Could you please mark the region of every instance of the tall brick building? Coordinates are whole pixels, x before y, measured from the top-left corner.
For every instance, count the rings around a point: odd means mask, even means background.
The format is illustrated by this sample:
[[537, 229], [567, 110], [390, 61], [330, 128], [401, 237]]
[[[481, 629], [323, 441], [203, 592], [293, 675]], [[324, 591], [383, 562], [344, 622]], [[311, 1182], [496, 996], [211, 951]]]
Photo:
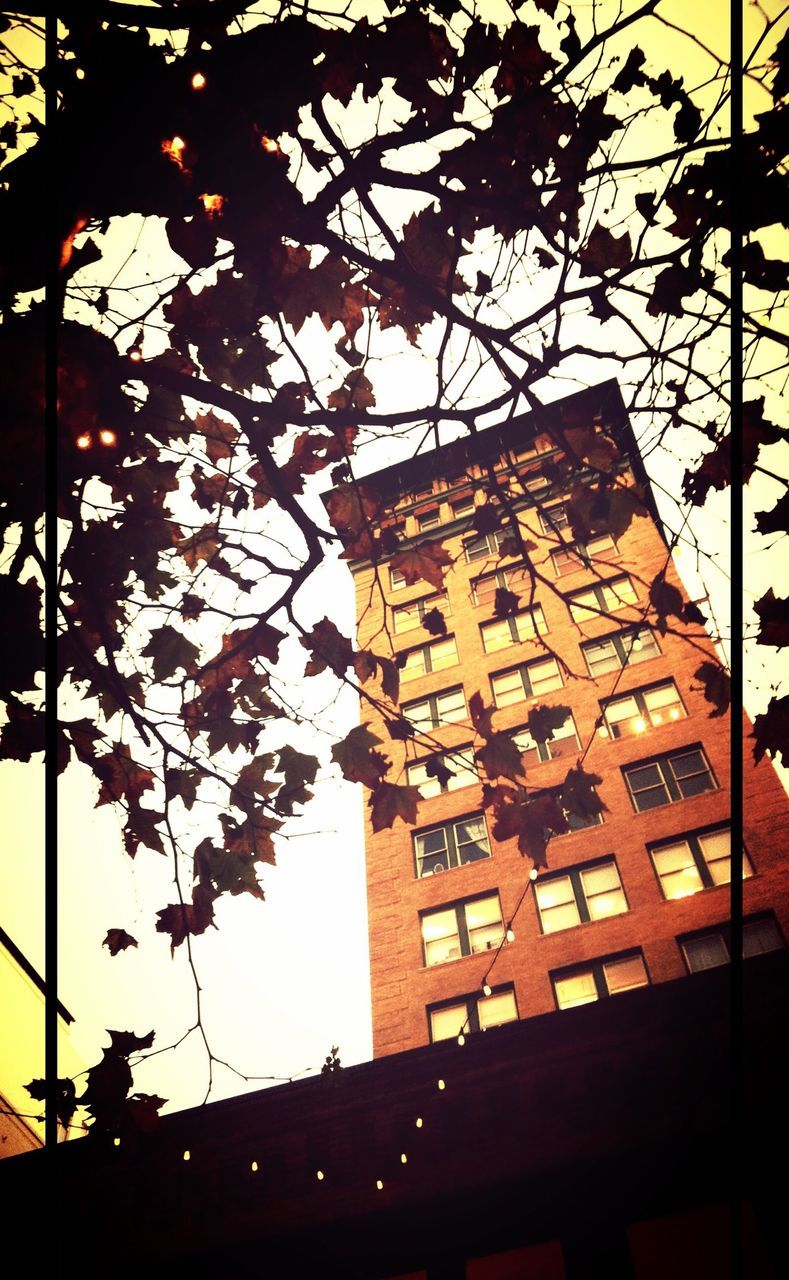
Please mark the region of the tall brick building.
[[[454, 558], [441, 592], [383, 565], [353, 563], [360, 645], [380, 643], [387, 630], [401, 662], [401, 709], [418, 733], [410, 742], [391, 742], [382, 722], [366, 706], [363, 719], [386, 743], [394, 764], [390, 780], [417, 786], [423, 796], [415, 829], [401, 823], [375, 834], [367, 817], [366, 845], [375, 1057], [589, 1002], [726, 963], [729, 958], [729, 715], [715, 717], [693, 672], [715, 652], [701, 625], [671, 617], [665, 635], [657, 630], [648, 587], [659, 572], [687, 598], [674, 568], [616, 383], [608, 383], [564, 400], [550, 410], [557, 427], [602, 427], [618, 448], [619, 483], [638, 484], [647, 508], [616, 540], [607, 534], [573, 542], [565, 506], [571, 487], [592, 478], [533, 417], [522, 418], [366, 477], [412, 547], [437, 538]], [[557, 789], [577, 760], [600, 778], [601, 816], [565, 812], [570, 830], [549, 840], [547, 867], [534, 878], [514, 839], [496, 841], [475, 758], [469, 700], [477, 691], [494, 708], [494, 728], [516, 735], [531, 794]], [[746, 725], [744, 864], [745, 955], [783, 947], [789, 920], [786, 850], [787, 797], [769, 762], [753, 766]], [[481, 536], [471, 525], [476, 505], [483, 501], [480, 478], [492, 466], [529, 547], [537, 578], [530, 581], [506, 527]], [[567, 707], [567, 719], [544, 744], [530, 737], [525, 723], [534, 706]], [[520, 597], [513, 613], [495, 616], [497, 588]], [[422, 622], [436, 607], [445, 617], [446, 635], [434, 635]]]

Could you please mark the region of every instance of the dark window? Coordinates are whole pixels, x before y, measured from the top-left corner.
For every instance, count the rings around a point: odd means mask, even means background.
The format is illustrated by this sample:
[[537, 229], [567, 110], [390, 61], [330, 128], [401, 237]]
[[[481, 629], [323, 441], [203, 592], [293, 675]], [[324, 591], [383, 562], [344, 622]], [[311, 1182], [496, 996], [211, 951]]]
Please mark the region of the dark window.
[[[727, 826], [685, 834], [649, 847], [649, 851], [665, 899], [685, 898], [705, 888], [729, 884], [731, 879], [730, 852], [731, 829]], [[743, 879], [751, 876], [753, 871], [747, 857], [743, 855]]]
[[453, 518], [456, 519], [464, 518], [473, 514], [475, 507], [473, 496], [470, 494], [457, 498], [451, 502], [451, 507]]
[[626, 912], [628, 907], [615, 859], [572, 868], [562, 873], [539, 878], [535, 883], [534, 890], [538, 914], [543, 933], [551, 933], [591, 921], [606, 918]]
[[428, 511], [417, 513], [416, 518], [419, 531], [424, 532], [437, 527], [441, 524], [440, 508], [435, 508]]
[[425, 878], [468, 863], [490, 857], [491, 853], [484, 815], [477, 814], [417, 833], [413, 836], [417, 878]]
[[513, 731], [511, 735], [525, 757], [527, 766], [573, 754], [581, 747], [572, 714], [569, 714], [561, 727], [554, 730], [553, 737], [544, 742], [535, 742], [527, 728], [523, 727]]
[[497, 948], [504, 938], [504, 928], [498, 891], [471, 899], [459, 901], [421, 914], [421, 928], [425, 965], [430, 966], [473, 954]]
[[427, 1012], [431, 1042], [456, 1038], [461, 1034], [489, 1029], [518, 1019], [518, 1012], [513, 985], [495, 987], [489, 995], [471, 995], [463, 996], [428, 1007]]
[[660, 650], [653, 634], [648, 627], [625, 629], [599, 640], [587, 642], [580, 646], [590, 675], [597, 677], [626, 666], [639, 663], [660, 655]]
[[687, 712], [674, 682], [670, 680], [645, 688], [633, 690], [628, 693], [606, 701], [601, 704], [604, 712], [605, 724], [612, 737], [617, 738], [642, 733], [649, 728], [687, 717]]
[[648, 985], [649, 979], [641, 950], [634, 950], [552, 972], [550, 975], [558, 1008], [566, 1009], [603, 999], [616, 994]]
[[716, 789], [717, 785], [703, 751], [695, 747], [624, 768], [623, 772], [636, 812], [642, 812]]
[[[693, 973], [729, 963], [731, 950], [731, 928], [729, 922], [724, 922], [714, 928], [689, 934], [678, 938], [689, 971]], [[743, 919], [743, 956], [747, 958], [755, 955], [783, 949], [785, 942], [780, 929], [772, 913], [765, 914]]]

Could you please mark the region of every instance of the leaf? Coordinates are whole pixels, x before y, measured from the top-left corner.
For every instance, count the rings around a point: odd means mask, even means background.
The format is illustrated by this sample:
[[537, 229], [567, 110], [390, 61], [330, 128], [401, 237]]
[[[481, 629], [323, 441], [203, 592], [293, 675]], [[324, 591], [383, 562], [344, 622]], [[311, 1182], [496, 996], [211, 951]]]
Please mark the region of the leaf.
[[713, 710], [709, 713], [711, 718], [722, 716], [728, 709], [731, 699], [731, 677], [718, 662], [705, 661], [694, 671], [694, 678], [700, 680], [703, 686], [705, 699], [713, 705]]
[[658, 629], [661, 635], [666, 635], [666, 620], [669, 615], [680, 617], [683, 610], [684, 601], [680, 591], [672, 584], [666, 582], [662, 572], [655, 577], [650, 586], [649, 599], [656, 612]]
[[581, 765], [576, 765], [568, 771], [561, 789], [561, 802], [565, 809], [581, 818], [595, 817], [608, 808], [593, 789], [603, 781], [598, 775], [586, 772]]
[[789, 489], [781, 497], [769, 511], [759, 512], [756, 517], [756, 530], [763, 535], [773, 533], [783, 534], [789, 527]]
[[339, 410], [362, 409], [374, 407], [376, 402], [372, 386], [365, 374], [358, 370], [353, 370], [346, 376], [341, 387], [331, 392], [328, 398], [328, 407]]
[[438, 608], [435, 607], [425, 613], [422, 619], [422, 625], [428, 633], [437, 637], [447, 635], [447, 624], [444, 616]]
[[645, 61], [645, 56], [640, 47], [635, 46], [630, 51], [624, 65], [618, 73], [612, 84], [612, 89], [623, 94], [628, 93], [630, 89], [636, 86], [644, 86], [647, 82], [647, 77], [641, 69]]
[[471, 524], [481, 537], [498, 530], [500, 526], [500, 511], [497, 505], [488, 501], [476, 507], [472, 519]]
[[207, 837], [196, 847], [194, 861], [195, 873], [207, 895], [221, 895], [225, 893], [235, 896], [246, 893], [259, 900], [264, 900], [265, 896], [257, 877], [256, 860], [249, 855], [216, 848]]
[[494, 599], [494, 615], [498, 618], [503, 618], [514, 614], [518, 609], [520, 602], [519, 596], [506, 588], [496, 588]]
[[327, 512], [333, 527], [343, 536], [358, 536], [373, 521], [379, 519], [381, 508], [380, 499], [370, 490], [360, 483], [339, 484], [331, 491], [326, 499]]
[[[75, 1085], [73, 1080], [69, 1078], [57, 1078], [55, 1109], [58, 1121], [67, 1130], [70, 1126], [72, 1117], [77, 1106]], [[47, 1080], [39, 1078], [33, 1080], [23, 1087], [35, 1101], [45, 1102], [47, 1093]]]
[[213, 897], [199, 886], [195, 886], [192, 903], [172, 904], [157, 913], [156, 931], [169, 934], [171, 939], [171, 954], [174, 955], [175, 948], [183, 943], [187, 937], [200, 935], [214, 922]]
[[521, 751], [507, 732], [497, 732], [489, 735], [484, 746], [476, 752], [476, 759], [490, 779], [505, 777], [514, 780], [524, 775]]
[[300, 752], [287, 744], [279, 750], [276, 771], [284, 774], [284, 782], [277, 795], [277, 808], [280, 813], [291, 815], [295, 804], [305, 804], [312, 794], [305, 785], [315, 783], [319, 761], [316, 756]]
[[186, 809], [191, 810], [197, 798], [197, 790], [202, 777], [199, 770], [186, 767], [176, 769], [167, 769], [166, 782], [168, 794], [171, 798], [177, 797], [181, 799]]
[[520, 797], [514, 801], [504, 801], [495, 808], [495, 821], [492, 831], [495, 840], [505, 841], [517, 837], [520, 855], [530, 857], [537, 868], [547, 866], [546, 852], [551, 830], [561, 835], [569, 829], [562, 810], [550, 795], [544, 795], [531, 800]]
[[343, 740], [332, 748], [332, 759], [339, 765], [344, 777], [350, 782], [359, 782], [370, 788], [375, 788], [384, 774], [388, 771], [389, 763], [382, 755], [372, 749], [382, 744], [382, 740], [369, 730], [363, 722], [350, 731]]
[[143, 655], [151, 658], [154, 679], [160, 682], [168, 679], [180, 668], [189, 676], [195, 669], [200, 650], [180, 632], [168, 624], [164, 624], [152, 633], [148, 643], [142, 651]]
[[402, 574], [408, 587], [420, 580], [426, 581], [439, 590], [443, 587], [445, 572], [453, 563], [452, 555], [438, 542], [429, 542], [399, 553], [392, 558], [391, 567]]
[[623, 270], [632, 264], [633, 256], [633, 248], [629, 233], [625, 230], [620, 237], [613, 236], [612, 232], [598, 223], [595, 227], [585, 245], [579, 250], [578, 258], [585, 270], [583, 274], [590, 275], [602, 275], [609, 270]]
[[102, 944], [107, 947], [113, 957], [120, 952], [130, 947], [138, 947], [137, 940], [121, 928], [110, 928]]
[[789, 645], [789, 597], [782, 599], [776, 598], [771, 587], [762, 598], [754, 604], [754, 609], [760, 621], [760, 628], [756, 643], [780, 647]]
[[329, 668], [338, 676], [343, 676], [347, 669], [354, 661], [354, 651], [350, 640], [339, 632], [335, 624], [325, 616], [307, 635], [300, 637], [300, 645], [313, 655], [305, 669], [305, 676], [314, 676], [320, 674]]
[[154, 776], [151, 771], [137, 764], [131, 757], [129, 746], [122, 743], [114, 743], [110, 753], [96, 758], [93, 768], [102, 782], [96, 807], [121, 800], [137, 800], [141, 794], [154, 786]]
[[194, 571], [201, 562], [210, 563], [221, 549], [216, 525], [208, 525], [194, 534], [182, 539], [176, 540], [175, 545], [183, 556], [189, 568]]
[[758, 715], [754, 718], [752, 735], [755, 739], [754, 752], [754, 759], [757, 764], [767, 751], [776, 759], [780, 759], [785, 767], [789, 767], [789, 694], [780, 698], [775, 697], [771, 698], [766, 712]]
[[468, 705], [472, 723], [476, 731], [484, 738], [489, 738], [494, 732], [492, 725], [492, 717], [496, 708], [492, 706], [485, 707], [481, 693], [477, 690], [469, 699]]
[[417, 788], [412, 786], [400, 786], [382, 781], [373, 790], [368, 802], [371, 812], [373, 833], [392, 827], [398, 817], [408, 825], [413, 825], [417, 819], [417, 807], [421, 797]]
[[446, 762], [446, 758], [442, 753], [438, 753], [429, 757], [425, 765], [425, 770], [427, 777], [437, 779], [442, 787], [447, 787], [451, 778], [455, 776], [455, 772], [450, 768]]
[[[42, 712], [20, 701], [8, 692], [6, 696], [6, 707], [7, 721], [0, 729], [0, 758], [28, 762], [35, 753], [44, 750], [45, 742], [44, 738], [45, 718]], [[64, 742], [68, 751], [68, 741]]]
[[205, 439], [205, 446], [207, 455], [211, 462], [216, 464], [221, 460], [233, 457], [234, 453], [233, 447], [238, 439], [238, 429], [230, 422], [221, 418], [212, 410], [205, 414], [197, 414], [194, 419], [195, 426]]
[[393, 719], [387, 719], [386, 725], [390, 738], [394, 740], [405, 741], [409, 740], [415, 736], [416, 731], [415, 726], [406, 718], [400, 717]]
[[571, 713], [569, 707], [563, 706], [546, 706], [533, 707], [528, 714], [527, 727], [531, 737], [535, 742], [544, 743], [553, 737], [555, 731], [562, 727]]

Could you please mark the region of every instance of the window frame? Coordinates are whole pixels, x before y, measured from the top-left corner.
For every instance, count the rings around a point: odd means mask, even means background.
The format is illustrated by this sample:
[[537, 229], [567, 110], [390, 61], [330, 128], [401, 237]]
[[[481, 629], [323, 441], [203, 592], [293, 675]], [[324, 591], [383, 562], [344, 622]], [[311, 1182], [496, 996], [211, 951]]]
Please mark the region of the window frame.
[[[401, 635], [418, 628], [422, 625], [424, 617], [433, 608], [438, 608], [446, 616], [452, 616], [451, 604], [447, 592], [435, 592], [401, 604], [390, 606], [392, 613], [392, 625], [394, 634]], [[414, 626], [403, 628], [397, 626], [397, 615], [403, 616], [407, 611], [416, 609], [417, 621]]]
[[[471, 933], [466, 914], [466, 908], [482, 902], [495, 899], [498, 906], [501, 935], [496, 947], [506, 943], [505, 921], [502, 910], [499, 889], [477, 893], [467, 898], [457, 899], [438, 907], [433, 907], [420, 911], [419, 916], [424, 968], [434, 968], [442, 964], [453, 963], [457, 960], [476, 955], [486, 954], [495, 949], [492, 945], [485, 948], [473, 949], [471, 938]], [[458, 939], [459, 954], [431, 963], [427, 957], [427, 943], [422, 926], [424, 921], [434, 915], [438, 915], [454, 910], [456, 921], [456, 935]]]
[[[511, 589], [516, 586], [521, 578], [526, 579], [527, 589], [530, 585], [527, 567], [523, 562], [519, 562], [481, 575], [470, 582], [471, 596], [474, 606], [484, 606], [495, 599], [495, 590], [500, 589]], [[494, 589], [490, 598], [478, 598], [478, 592], [479, 584], [496, 579]]]
[[[535, 883], [534, 890], [535, 909], [541, 936], [546, 936], [585, 924], [608, 920], [629, 912], [630, 906], [615, 855], [607, 855], [602, 858], [564, 868], [545, 876], [540, 875]], [[610, 866], [615, 869], [618, 881], [618, 886], [625, 904], [624, 909], [605, 916], [593, 917], [589, 910], [586, 893], [583, 886], [583, 874], [588, 871], [598, 870]], [[560, 926], [555, 929], [545, 929], [539, 902], [539, 890], [546, 884], [564, 879], [569, 880], [578, 919], [575, 923]]]
[[[689, 714], [673, 677], [636, 688], [606, 699], [601, 700], [600, 705], [605, 726], [611, 739], [617, 742], [636, 733], [617, 733], [608, 721], [608, 709], [631, 698], [636, 702], [639, 715], [644, 722], [644, 729], [659, 727], [651, 718], [652, 714], [647, 704], [646, 695], [654, 691], [671, 686], [675, 692], [677, 704], [681, 707], [683, 714], [670, 718], [669, 722], [687, 718]], [[615, 727], [624, 721], [614, 721]]]
[[[544, 694], [564, 687], [564, 680], [559, 662], [552, 656], [510, 666], [502, 670], [489, 673], [489, 677], [494, 704], [498, 707], [494, 682], [495, 678], [516, 672], [520, 675], [522, 687], [524, 691], [524, 697], [504, 704], [504, 706], [516, 705], [519, 701], [528, 701], [536, 697], [540, 697]], [[527, 670], [545, 662], [554, 662], [560, 682], [548, 690], [541, 689], [535, 692]]]
[[[710, 969], [723, 967], [731, 962], [731, 921], [723, 921], [717, 924], [678, 935], [676, 940], [689, 975], [706, 972]], [[786, 939], [774, 912], [769, 910], [744, 917], [742, 921], [743, 959], [749, 959], [758, 954], [769, 954], [786, 949]], [[716, 936], [723, 944], [727, 958], [719, 964], [693, 968], [684, 944]], [[772, 926], [779, 940], [779, 946], [769, 948], [765, 951], [745, 953], [747, 929], [759, 924], [767, 924]]]
[[517, 1017], [495, 1025], [504, 1026], [521, 1020], [514, 983], [510, 982], [492, 986], [490, 996], [486, 996], [478, 992], [459, 995], [451, 999], [440, 1000], [425, 1007], [430, 1044], [438, 1044], [458, 1038], [455, 1034], [437, 1039], [433, 1039], [433, 1029], [431, 1015], [435, 1012], [466, 1004], [466, 1018], [461, 1030], [457, 1034], [468, 1034], [497, 1028], [495, 1027], [485, 1028], [481, 1027], [478, 1005], [498, 995], [511, 994]]
[[[682, 832], [670, 838], [648, 843], [646, 847], [664, 901], [679, 901], [703, 891], [718, 887], [725, 887], [731, 884], [731, 823], [722, 823], [709, 827], [698, 828], [690, 832]], [[686, 844], [701, 882], [700, 886], [686, 894], [670, 894], [665, 893], [664, 876], [672, 873], [661, 874], [656, 863], [655, 854], [681, 842]], [[705, 836], [729, 833], [729, 880], [716, 881], [710, 871], [710, 865], [705, 855], [702, 841]], [[755, 874], [753, 865], [746, 851], [743, 848], [742, 857], [743, 880], [749, 878]]]
[[[631, 626], [581, 643], [580, 648], [589, 674], [594, 680], [615, 670], [621, 670], [663, 655], [653, 631], [647, 624]], [[593, 671], [586, 652], [609, 643], [612, 644], [619, 664], [614, 667], [606, 667], [603, 671], [597, 672]], [[649, 636], [656, 652], [648, 652], [645, 657], [633, 659], [633, 654], [641, 651], [634, 648], [634, 644], [646, 632]], [[626, 639], [632, 637], [630, 645], [626, 647]]]
[[[618, 990], [610, 991], [605, 972], [605, 967], [625, 960], [640, 959], [646, 979], [645, 982], [625, 989], [628, 990], [640, 990], [653, 984], [642, 948], [637, 947], [549, 971], [549, 976], [557, 1009], [564, 1011], [569, 1008], [581, 1007], [585, 1004], [597, 1003], [601, 1001], [626, 992]], [[557, 981], [587, 974], [592, 976], [596, 993], [594, 1000], [579, 1001], [572, 1005], [562, 1005], [559, 1000], [559, 994], [557, 990]]]
[[[551, 750], [551, 744], [555, 742], [563, 742], [573, 738], [576, 749], [580, 750], [580, 738], [572, 711], [571, 710], [560, 728], [564, 728], [569, 721], [572, 725], [572, 734], [565, 734], [559, 738], [553, 737], [543, 742], [533, 740], [533, 747], [522, 748], [522, 754], [527, 754], [535, 749], [538, 755], [535, 764], [543, 763], [564, 757], [564, 751], [555, 756]], [[528, 727], [524, 724], [507, 731], [520, 749], [517, 739], [518, 735], [528, 733]]]
[[468, 743], [461, 746], [434, 753], [406, 763], [406, 769], [407, 783], [418, 788], [426, 784], [418, 782], [413, 782], [409, 772], [419, 766], [423, 766], [431, 759], [446, 759], [448, 768], [452, 768], [452, 757], [463, 756], [464, 752], [469, 752], [469, 764], [475, 775], [475, 780], [458, 786], [452, 786], [442, 783], [438, 778], [429, 778], [428, 781], [438, 783], [439, 789], [434, 795], [423, 795], [423, 799], [431, 799], [437, 796], [453, 793], [479, 782], [479, 774], [476, 764], [473, 743]]
[[[424, 670], [410, 676], [405, 676], [406, 668], [405, 664], [400, 670], [400, 683], [407, 683], [414, 679], [419, 679], [426, 675], [449, 669], [460, 664], [459, 653], [455, 633], [450, 633], [419, 645], [399, 651], [398, 658], [404, 654], [406, 658], [413, 653], [423, 653], [425, 657], [425, 663]], [[446, 644], [450, 641], [454, 642], [455, 656], [455, 661], [434, 668], [430, 655], [430, 651], [439, 645]]]
[[[716, 777], [702, 745], [699, 742], [638, 761], [629, 762], [620, 768], [634, 811], [638, 814], [647, 813], [670, 804], [693, 798], [719, 789]], [[648, 806], [642, 809], [638, 807], [630, 778], [630, 772], [654, 765], [658, 770], [667, 799], [658, 804]], [[694, 777], [706, 773], [713, 784], [701, 791], [685, 795], [674, 771], [672, 762], [698, 752], [706, 766], [706, 769], [684, 777]], [[638, 794], [654, 789], [657, 783], [641, 788]]]
[[[507, 535], [505, 530], [500, 529], [487, 534], [477, 536], [463, 543], [464, 560], [468, 564], [497, 555], [501, 545]], [[485, 550], [479, 554], [469, 555], [470, 548], [483, 542], [486, 544]]]
[[[450, 508], [453, 520], [461, 520], [466, 519], [473, 514], [476, 508], [473, 492], [465, 496], [462, 495], [449, 500]], [[458, 510], [462, 505], [466, 509]]]
[[[439, 504], [427, 510], [414, 512], [414, 516], [417, 526], [418, 533], [421, 535], [439, 527], [442, 523], [441, 509]], [[423, 521], [429, 521], [429, 523], [423, 523]]]
[[[595, 557], [609, 551], [616, 555], [618, 551], [617, 543], [611, 535], [607, 533], [594, 535], [587, 541], [575, 541], [564, 543], [553, 548], [550, 552], [553, 570], [557, 577], [564, 576], [583, 568], [587, 569], [593, 566]], [[570, 559], [569, 566], [564, 568], [557, 566], [556, 557], [567, 555]], [[601, 547], [592, 550], [593, 545], [607, 539], [607, 543]]]
[[[546, 535], [557, 533], [562, 529], [568, 528], [570, 524], [566, 502], [559, 502], [538, 511], [538, 517], [542, 531]], [[560, 513], [562, 518], [557, 519], [555, 513]]]
[[[425, 732], [440, 728], [447, 724], [461, 723], [468, 718], [468, 702], [466, 698], [464, 686], [461, 684], [438, 690], [406, 703], [401, 703], [400, 709], [402, 717], [408, 721], [410, 708], [425, 703], [429, 705], [431, 713], [430, 725], [422, 728], [414, 726], [418, 731]], [[441, 721], [438, 717], [438, 699], [446, 695], [458, 692], [462, 692], [465, 715], [458, 720]]]
[[[566, 593], [563, 598], [568, 607], [571, 618], [575, 623], [593, 621], [600, 617], [605, 617], [620, 610], [637, 604], [639, 599], [637, 590], [629, 574], [621, 574], [614, 577], [606, 579]], [[621, 583], [627, 583], [635, 595], [633, 600], [622, 600], [611, 605], [605, 601], [605, 589], [614, 589]], [[579, 604], [579, 597], [592, 594], [598, 609], [593, 609], [591, 604]], [[583, 610], [591, 616], [579, 618], [572, 613], [574, 608]]]
[[[412, 844], [416, 880], [431, 879], [437, 874], [441, 874], [480, 861], [486, 861], [493, 856], [490, 841], [490, 836], [484, 810], [475, 810], [465, 815], [451, 818], [441, 823], [435, 823], [412, 833]], [[460, 860], [460, 851], [461, 845], [457, 837], [455, 827], [474, 821], [482, 821], [488, 851], [485, 857]], [[433, 870], [420, 875], [421, 862], [426, 857], [435, 857], [436, 854], [418, 854], [417, 841], [421, 838], [442, 830], [446, 836], [444, 846], [447, 865], [439, 872]], [[463, 844], [471, 844], [476, 842], [467, 841]]]
[[[532, 606], [518, 610], [513, 614], [509, 614], [503, 618], [494, 618], [479, 624], [479, 629], [484, 654], [494, 653], [513, 645], [526, 643], [548, 633], [548, 628], [543, 609], [539, 603]], [[494, 628], [500, 627], [506, 623], [510, 638], [509, 643], [488, 648], [486, 642], [486, 633], [490, 634]], [[533, 634], [524, 636], [518, 635], [518, 619], [527, 618], [533, 622]]]

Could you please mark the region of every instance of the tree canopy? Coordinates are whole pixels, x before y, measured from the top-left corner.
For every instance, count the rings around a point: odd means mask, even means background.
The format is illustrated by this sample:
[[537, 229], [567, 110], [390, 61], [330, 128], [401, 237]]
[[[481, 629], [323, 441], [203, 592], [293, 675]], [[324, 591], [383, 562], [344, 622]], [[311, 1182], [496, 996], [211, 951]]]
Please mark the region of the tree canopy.
[[[328, 7], [273, 4], [107, 5], [60, 21], [57, 64], [44, 69], [34, 20], [4, 20], [1, 220], [7, 253], [0, 274], [2, 405], [12, 467], [3, 490], [2, 619], [6, 631], [0, 697], [6, 708], [0, 756], [26, 762], [43, 748], [42, 595], [44, 338], [48, 307], [58, 308], [59, 646], [59, 770], [77, 760], [96, 776], [97, 802], [122, 810], [128, 856], [143, 848], [172, 857], [176, 892], [156, 920], [176, 950], [210, 927], [220, 895], [264, 895], [259, 878], [296, 808], [307, 803], [321, 760], [283, 728], [304, 723], [289, 694], [294, 676], [332, 673], [385, 713], [393, 738], [414, 733], [399, 714], [399, 669], [386, 635], [360, 650], [316, 604], [310, 587], [327, 559], [367, 559], [439, 588], [452, 560], [438, 539], [416, 553], [386, 502], [362, 481], [371, 459], [399, 458], [529, 412], [592, 477], [572, 509], [573, 533], [623, 532], [639, 510], [619, 481], [612, 451], [582, 423], [557, 423], [542, 408], [563, 391], [617, 377], [646, 462], [661, 450], [682, 459], [671, 540], [689, 538], [688, 511], [729, 486], [731, 194], [728, 66], [692, 31], [680, 32], [662, 0], [575, 8], [557, 0], [529, 0], [521, 6], [460, 0]], [[750, 309], [743, 335], [747, 375], [744, 432], [745, 480], [765, 469], [762, 450], [787, 438], [765, 401], [775, 391], [786, 268], [775, 256], [776, 230], [785, 224], [786, 34], [768, 14], [746, 68], [757, 109], [742, 140], [739, 184], [747, 191], [741, 261]], [[374, 735], [358, 727], [332, 748], [333, 763], [368, 790], [375, 826], [415, 821], [418, 793], [401, 785]], [[486, 775], [517, 784], [498, 807], [498, 834], [543, 863], [545, 814], [524, 816], [529, 782], [476, 704], [471, 711]], [[535, 581], [540, 571], [492, 471], [469, 529], [506, 531]], [[785, 753], [788, 697], [777, 691], [756, 724], [756, 754]], [[785, 644], [788, 602], [770, 592], [758, 602], [758, 644]], [[701, 622], [656, 579], [648, 586], [653, 622]], [[130, 1088], [129, 1054], [144, 1047], [116, 1035], [103, 1071]], [[86, 1099], [96, 1121], [117, 1123], [117, 1101], [91, 1072]], [[710, 662], [700, 674], [715, 714], [729, 705], [725, 670]], [[684, 74], [652, 61], [668, 36], [695, 55]], [[38, 103], [42, 83], [56, 84], [59, 104], [47, 148]], [[784, 529], [787, 493], [756, 524], [766, 538]], [[42, 298], [56, 221], [58, 297]], [[579, 771], [564, 798], [586, 804], [593, 776]], [[203, 838], [189, 844], [183, 818], [204, 805]], [[105, 943], [113, 954], [137, 944], [124, 929], [110, 927]], [[535, 715], [535, 737], [556, 727]], [[55, 218], [41, 191], [57, 191]]]

